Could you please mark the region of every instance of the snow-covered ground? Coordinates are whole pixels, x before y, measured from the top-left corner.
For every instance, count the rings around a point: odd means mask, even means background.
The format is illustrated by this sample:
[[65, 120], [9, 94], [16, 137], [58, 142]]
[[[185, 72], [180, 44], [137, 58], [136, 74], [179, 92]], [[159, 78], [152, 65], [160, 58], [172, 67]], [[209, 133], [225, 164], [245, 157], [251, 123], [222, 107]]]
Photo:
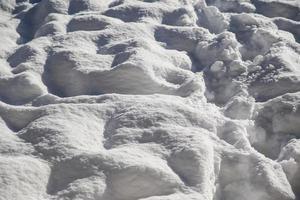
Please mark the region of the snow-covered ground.
[[0, 0], [0, 200], [300, 200], [300, 0], [294, 0], [14, 0]]

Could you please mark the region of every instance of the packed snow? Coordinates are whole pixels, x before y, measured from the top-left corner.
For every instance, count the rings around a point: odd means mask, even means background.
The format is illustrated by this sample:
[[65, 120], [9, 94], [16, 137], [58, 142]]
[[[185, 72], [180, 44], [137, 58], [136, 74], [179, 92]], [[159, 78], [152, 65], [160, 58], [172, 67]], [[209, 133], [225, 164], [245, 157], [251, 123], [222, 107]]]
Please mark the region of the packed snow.
[[300, 0], [15, 0], [0, 0], [0, 200], [300, 200]]

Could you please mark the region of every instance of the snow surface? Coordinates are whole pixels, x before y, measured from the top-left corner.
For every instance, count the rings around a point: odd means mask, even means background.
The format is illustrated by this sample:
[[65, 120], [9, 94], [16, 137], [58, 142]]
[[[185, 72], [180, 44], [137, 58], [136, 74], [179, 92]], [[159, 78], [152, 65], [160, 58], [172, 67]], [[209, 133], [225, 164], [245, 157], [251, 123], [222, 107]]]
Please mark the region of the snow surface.
[[0, 200], [294, 200], [300, 198], [300, 0], [43, 0], [0, 0]]

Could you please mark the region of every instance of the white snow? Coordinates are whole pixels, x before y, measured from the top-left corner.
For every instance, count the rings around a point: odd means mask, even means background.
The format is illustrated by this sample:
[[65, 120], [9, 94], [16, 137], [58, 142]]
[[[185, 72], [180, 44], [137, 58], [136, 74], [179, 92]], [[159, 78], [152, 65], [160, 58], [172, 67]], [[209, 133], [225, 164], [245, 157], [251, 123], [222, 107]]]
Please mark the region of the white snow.
[[300, 198], [300, 5], [299, 0], [24, 0], [20, 1], [2, 0], [0, 6], [0, 200], [212, 200], [296, 200]]

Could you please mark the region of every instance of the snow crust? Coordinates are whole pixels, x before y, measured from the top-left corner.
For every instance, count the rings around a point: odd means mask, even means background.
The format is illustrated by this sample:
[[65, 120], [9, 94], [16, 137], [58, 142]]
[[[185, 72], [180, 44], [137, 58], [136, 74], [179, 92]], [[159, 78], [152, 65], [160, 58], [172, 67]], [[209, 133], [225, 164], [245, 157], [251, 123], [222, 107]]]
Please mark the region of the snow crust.
[[0, 200], [184, 200], [296, 200], [300, 198], [300, 1], [295, 0], [80, 0], [1, 0], [0, 6]]

